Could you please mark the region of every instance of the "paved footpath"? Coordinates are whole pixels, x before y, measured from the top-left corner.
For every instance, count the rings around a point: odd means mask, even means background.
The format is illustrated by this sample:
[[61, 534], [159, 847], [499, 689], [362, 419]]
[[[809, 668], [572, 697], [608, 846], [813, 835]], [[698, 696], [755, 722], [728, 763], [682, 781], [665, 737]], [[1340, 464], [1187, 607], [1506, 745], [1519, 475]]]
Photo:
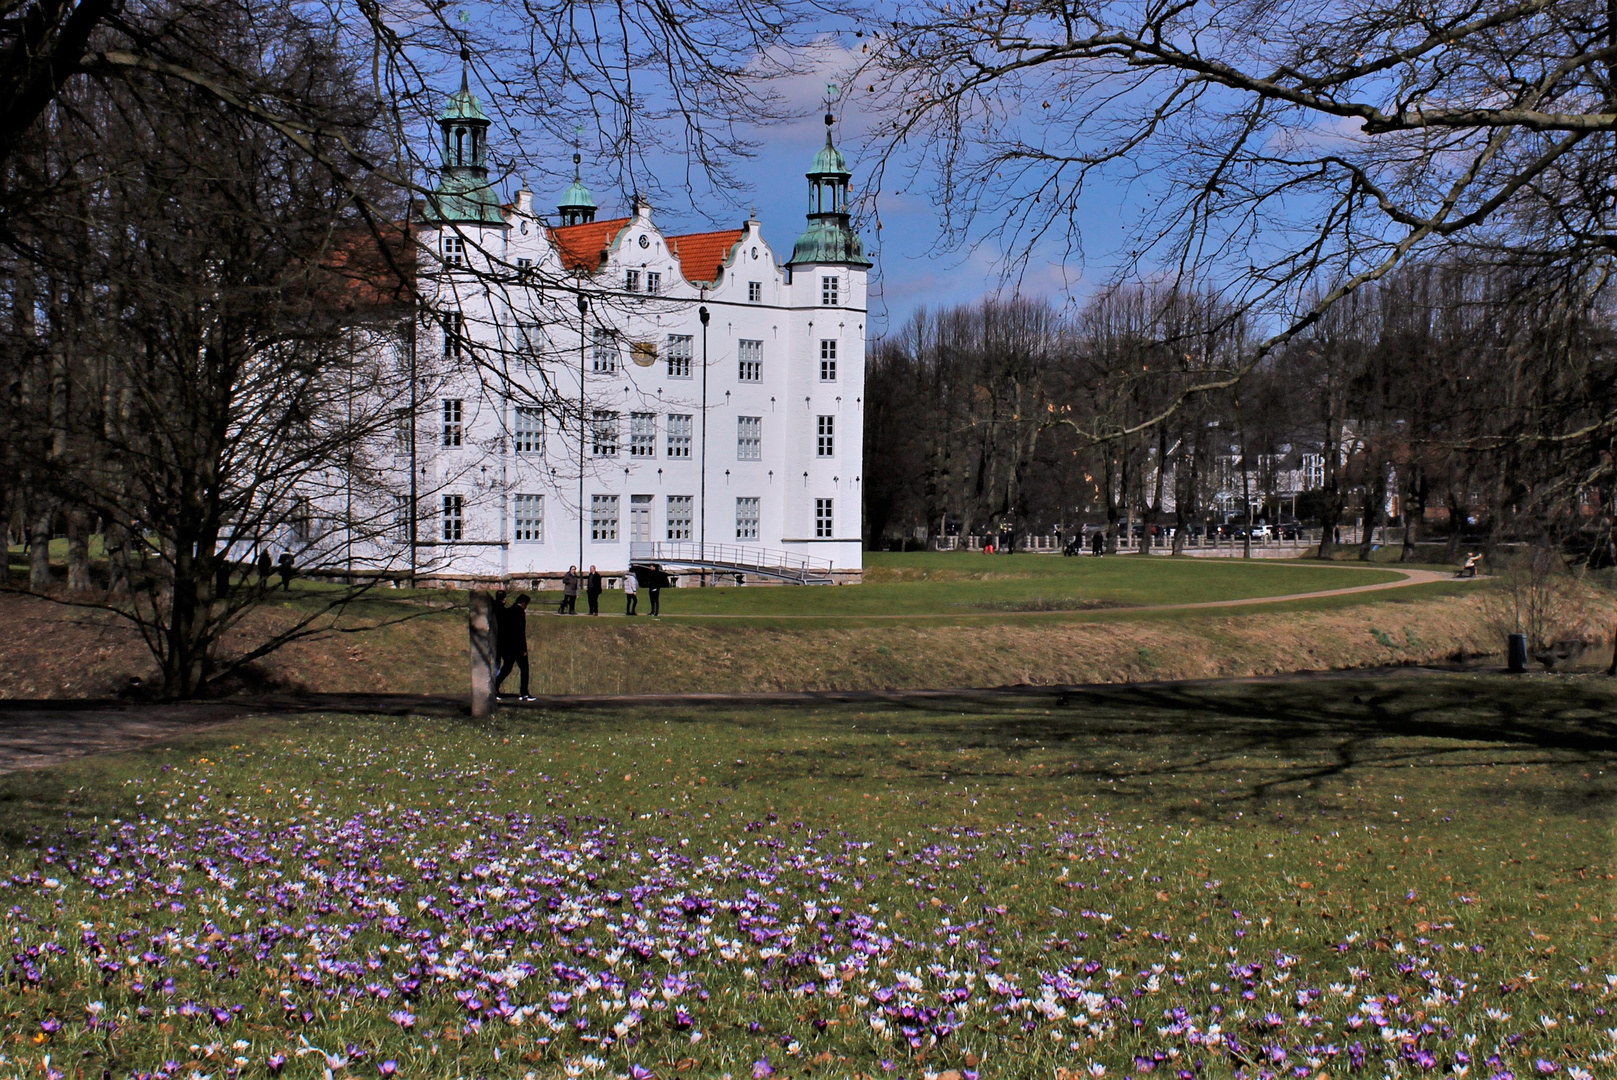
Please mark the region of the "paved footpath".
[[[0, 773], [51, 765], [83, 756], [127, 750], [195, 733], [250, 716], [343, 712], [382, 715], [464, 716], [468, 713], [467, 699], [454, 696], [374, 694], [269, 694], [251, 698], [169, 703], [141, 703], [112, 700], [0, 700]], [[990, 689], [827, 691], [750, 694], [704, 694], [547, 697], [520, 707], [538, 709], [622, 707], [633, 705], [720, 705], [919, 701], [968, 698], [985, 701], [1032, 694], [1058, 694], [1081, 688], [1046, 686]], [[1391, 589], [1452, 579], [1452, 574], [1438, 571], [1399, 569], [1401, 580], [1315, 592], [1185, 604], [1107, 609], [1111, 611], [1229, 608]], [[1373, 673], [1358, 670], [1341, 674], [1362, 677]], [[859, 616], [863, 618], [917, 618], [913, 616]], [[1332, 673], [1309, 673], [1299, 677], [1329, 677]], [[817, 616], [777, 616], [783, 618], [821, 618]]]
[[[1085, 613], [1124, 614], [1128, 613], [1242, 607], [1380, 591], [1430, 583], [1456, 580], [1453, 572], [1375, 565], [1361, 569], [1396, 572], [1401, 578], [1372, 584], [1286, 594], [1188, 603], [1107, 606], [1081, 610]], [[1064, 609], [1039, 611], [938, 612], [893, 614], [850, 612], [827, 614], [758, 614], [684, 613], [661, 615], [659, 619], [699, 621], [724, 619], [786, 621], [838, 620], [842, 621], [893, 620], [919, 621], [933, 619], [955, 621], [977, 619], [993, 620], [1014, 616], [1019, 619], [1046, 617], [1055, 620], [1073, 617], [1079, 610]], [[624, 614], [608, 612], [599, 618], [629, 618]], [[562, 619], [555, 611], [539, 612]]]

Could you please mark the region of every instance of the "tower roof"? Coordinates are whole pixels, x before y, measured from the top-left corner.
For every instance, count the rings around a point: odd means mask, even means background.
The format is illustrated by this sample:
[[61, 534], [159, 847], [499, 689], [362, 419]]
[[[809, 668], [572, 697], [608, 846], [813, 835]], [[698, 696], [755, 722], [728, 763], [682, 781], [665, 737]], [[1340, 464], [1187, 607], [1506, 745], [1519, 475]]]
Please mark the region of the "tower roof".
[[559, 210], [583, 209], [594, 210], [597, 206], [590, 191], [584, 184], [581, 177], [581, 155], [575, 151], [573, 158], [575, 166], [575, 175], [571, 184], [562, 195], [558, 206]]
[[432, 224], [457, 224], [503, 227], [506, 223], [500, 200], [489, 180], [486, 164], [486, 137], [490, 121], [469, 88], [469, 54], [463, 52], [462, 80], [459, 89], [450, 95], [438, 117], [444, 158], [437, 187], [427, 196], [422, 221]]
[[451, 94], [437, 119], [441, 122], [468, 121], [473, 122], [490, 123], [489, 118], [481, 108], [479, 101], [463, 81], [462, 88]]
[[450, 95], [438, 118], [439, 122], [469, 121], [487, 124], [491, 121], [481, 108], [479, 100], [470, 92], [469, 85], [470, 54], [463, 49], [462, 54], [462, 79], [459, 89]]
[[864, 256], [862, 242], [851, 226], [848, 199], [850, 173], [843, 155], [835, 146], [833, 138], [834, 115], [826, 113], [826, 142], [814, 158], [811, 169], [806, 175], [809, 181], [811, 205], [807, 227], [794, 244], [792, 257], [788, 264], [838, 264], [869, 267], [872, 263]]
[[832, 117], [828, 114], [826, 118], [827, 131], [825, 144], [816, 155], [808, 175], [810, 177], [840, 174], [844, 176], [852, 175], [848, 171], [844, 155], [834, 146], [831, 127]]

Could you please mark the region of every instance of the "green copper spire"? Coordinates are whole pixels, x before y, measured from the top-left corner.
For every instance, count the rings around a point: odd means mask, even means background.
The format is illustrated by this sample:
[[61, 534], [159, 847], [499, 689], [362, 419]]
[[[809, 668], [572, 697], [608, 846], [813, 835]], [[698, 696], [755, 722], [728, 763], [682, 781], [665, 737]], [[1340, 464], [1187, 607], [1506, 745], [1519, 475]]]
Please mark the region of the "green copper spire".
[[575, 175], [572, 183], [562, 196], [558, 206], [558, 212], [563, 226], [592, 222], [595, 218], [597, 207], [589, 190], [582, 182], [581, 173], [581, 154], [575, 150], [573, 157], [575, 168]]
[[796, 241], [789, 265], [802, 263], [837, 264], [868, 267], [872, 264], [863, 254], [862, 243], [851, 227], [848, 194], [850, 175], [843, 154], [835, 147], [832, 136], [833, 115], [828, 112], [824, 117], [827, 129], [826, 143], [816, 155], [811, 170], [806, 176], [810, 183], [810, 204], [807, 229]]
[[487, 136], [490, 121], [469, 88], [469, 52], [462, 50], [463, 71], [460, 88], [450, 96], [438, 119], [442, 136], [441, 148], [443, 156], [438, 187], [428, 195], [424, 221], [433, 224], [468, 224], [503, 227], [505, 223], [499, 200], [489, 182], [486, 160]]

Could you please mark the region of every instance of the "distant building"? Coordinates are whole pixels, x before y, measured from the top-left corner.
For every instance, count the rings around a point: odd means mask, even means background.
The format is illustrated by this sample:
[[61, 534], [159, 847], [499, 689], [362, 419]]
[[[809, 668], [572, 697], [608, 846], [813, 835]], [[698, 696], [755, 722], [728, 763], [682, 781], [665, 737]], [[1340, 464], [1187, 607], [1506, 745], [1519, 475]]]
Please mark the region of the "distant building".
[[602, 220], [578, 170], [548, 222], [525, 190], [503, 206], [490, 185], [487, 164], [489, 120], [464, 81], [441, 114], [441, 175], [417, 223], [422, 290], [429, 300], [413, 352], [418, 390], [413, 426], [398, 446], [399, 542], [410, 547], [421, 573], [443, 580], [554, 577], [575, 564], [615, 575], [636, 561], [661, 561], [675, 544], [708, 546], [698, 560], [766, 565], [780, 554], [832, 568], [845, 580], [861, 571], [862, 444], [868, 262], [849, 220], [849, 169], [830, 132], [807, 174], [810, 202], [807, 226], [785, 262], [778, 261], [754, 220], [720, 231], [667, 236], [638, 195], [626, 215]]

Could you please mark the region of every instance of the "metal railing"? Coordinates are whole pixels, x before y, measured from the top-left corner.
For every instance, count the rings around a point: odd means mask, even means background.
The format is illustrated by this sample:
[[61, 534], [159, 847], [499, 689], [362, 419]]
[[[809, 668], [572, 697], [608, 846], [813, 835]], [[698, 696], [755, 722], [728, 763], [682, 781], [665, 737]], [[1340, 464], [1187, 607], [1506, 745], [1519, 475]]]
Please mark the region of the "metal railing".
[[665, 542], [631, 542], [630, 547], [631, 562], [671, 564], [721, 570], [726, 572], [753, 573], [803, 583], [830, 582], [834, 563], [829, 560], [791, 552], [739, 545], [669, 541]]

